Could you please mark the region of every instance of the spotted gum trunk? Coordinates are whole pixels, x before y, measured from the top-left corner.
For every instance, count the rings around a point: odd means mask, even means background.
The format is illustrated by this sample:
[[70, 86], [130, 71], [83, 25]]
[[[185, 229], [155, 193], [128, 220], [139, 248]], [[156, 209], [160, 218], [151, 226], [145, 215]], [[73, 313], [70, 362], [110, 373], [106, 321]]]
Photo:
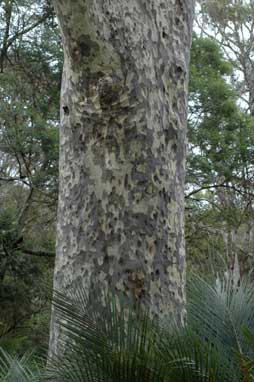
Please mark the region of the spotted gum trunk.
[[[153, 314], [160, 317], [171, 312], [178, 320], [183, 318], [185, 297], [184, 196], [188, 65], [191, 39], [193, 4], [190, 0], [54, 0], [55, 7], [62, 34], [65, 57], [62, 86], [61, 107], [60, 156], [60, 187], [57, 236], [57, 251], [54, 282], [57, 289], [67, 288], [76, 283], [82, 283], [89, 290], [95, 288], [104, 291], [114, 289], [127, 303], [131, 300], [149, 308]], [[53, 317], [51, 340], [51, 348], [56, 349], [58, 332], [54, 325]]]

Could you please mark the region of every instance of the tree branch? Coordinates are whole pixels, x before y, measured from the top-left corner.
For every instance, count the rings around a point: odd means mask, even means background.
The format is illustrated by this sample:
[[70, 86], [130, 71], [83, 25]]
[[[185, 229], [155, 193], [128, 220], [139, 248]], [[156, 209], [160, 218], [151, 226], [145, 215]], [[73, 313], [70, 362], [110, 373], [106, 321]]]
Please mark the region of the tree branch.
[[40, 257], [51, 257], [51, 258], [55, 257], [55, 253], [53, 252], [46, 251], [40, 250], [33, 250], [25, 248], [19, 248], [19, 251], [26, 255], [30, 255]]
[[207, 190], [215, 188], [223, 188], [230, 189], [242, 195], [248, 195], [254, 197], [254, 194], [249, 192], [242, 191], [238, 189], [234, 186], [232, 186], [224, 184], [214, 184], [216, 185], [203, 186], [197, 189], [192, 191], [184, 197], [187, 199], [189, 198], [193, 195], [200, 192], [200, 191]]

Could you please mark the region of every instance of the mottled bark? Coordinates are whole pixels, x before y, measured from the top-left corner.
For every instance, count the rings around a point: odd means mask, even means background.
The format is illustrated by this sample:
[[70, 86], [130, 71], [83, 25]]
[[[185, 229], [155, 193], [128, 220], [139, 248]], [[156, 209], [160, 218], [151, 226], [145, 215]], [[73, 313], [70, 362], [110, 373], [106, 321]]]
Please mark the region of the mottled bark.
[[[191, 38], [193, 5], [191, 0], [55, 0], [55, 6], [63, 37], [65, 59], [62, 88], [60, 150], [60, 194], [59, 199], [57, 252], [55, 270], [55, 288], [69, 287], [78, 282], [86, 286], [87, 290], [94, 287], [104, 291], [114, 288], [127, 301], [134, 300], [151, 309], [152, 314], [162, 316], [172, 312], [177, 319], [182, 319], [184, 312], [185, 259], [184, 238], [184, 190], [188, 67]], [[58, 331], [52, 328], [51, 349], [56, 350]]]

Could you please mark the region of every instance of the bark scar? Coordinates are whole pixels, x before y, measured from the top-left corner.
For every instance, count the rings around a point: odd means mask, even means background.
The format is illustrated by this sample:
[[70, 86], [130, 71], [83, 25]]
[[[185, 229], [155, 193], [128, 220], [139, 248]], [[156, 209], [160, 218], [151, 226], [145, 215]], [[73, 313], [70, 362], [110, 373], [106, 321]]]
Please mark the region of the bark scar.
[[145, 276], [143, 271], [141, 270], [136, 270], [138, 271], [131, 272], [128, 277], [128, 282], [130, 290], [131, 290], [136, 301], [140, 300], [145, 291], [144, 287], [145, 281]]

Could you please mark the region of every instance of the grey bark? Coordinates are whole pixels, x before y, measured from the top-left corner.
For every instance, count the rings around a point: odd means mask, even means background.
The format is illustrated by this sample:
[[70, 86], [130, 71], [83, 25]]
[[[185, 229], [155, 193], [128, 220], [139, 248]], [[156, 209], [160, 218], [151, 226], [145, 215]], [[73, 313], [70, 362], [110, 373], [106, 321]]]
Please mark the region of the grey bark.
[[[65, 60], [62, 85], [60, 149], [60, 190], [58, 216], [57, 245], [54, 286], [58, 289], [68, 288], [80, 282], [89, 290], [96, 288], [105, 292], [113, 289], [124, 298], [127, 304], [130, 300], [139, 302], [142, 306], [150, 308], [152, 314], [161, 317], [171, 312], [177, 319], [183, 320], [185, 299], [184, 190], [188, 68], [192, 29], [193, 4], [191, 0], [55, 0], [54, 3], [63, 37]], [[55, 327], [53, 315], [51, 334], [51, 351], [57, 351], [58, 331]]]

